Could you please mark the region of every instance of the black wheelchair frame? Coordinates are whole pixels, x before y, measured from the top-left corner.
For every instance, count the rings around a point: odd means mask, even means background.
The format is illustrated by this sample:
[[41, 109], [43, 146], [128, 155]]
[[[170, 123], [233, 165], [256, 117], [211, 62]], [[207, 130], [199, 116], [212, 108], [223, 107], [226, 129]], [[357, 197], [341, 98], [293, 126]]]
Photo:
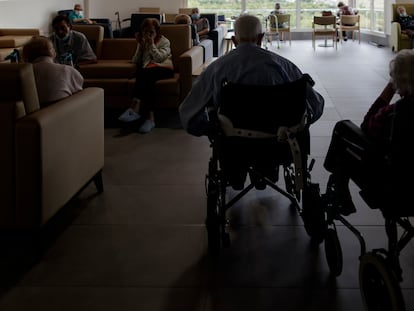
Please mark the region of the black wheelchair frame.
[[[252, 189], [263, 190], [268, 186], [287, 197], [302, 217], [306, 230], [312, 241], [318, 244], [322, 242], [326, 228], [325, 211], [320, 199], [319, 184], [311, 182], [310, 172], [314, 163], [313, 159], [308, 167], [308, 156], [310, 152], [310, 137], [306, 114], [306, 91], [308, 79], [305, 75], [302, 79], [282, 85], [248, 85], [229, 83], [223, 83], [220, 105], [209, 109], [209, 136], [212, 152], [206, 177], [207, 210], [206, 226], [208, 235], [208, 246], [209, 254], [218, 255], [222, 248], [230, 245], [230, 223], [226, 216], [226, 211], [230, 208]], [[286, 190], [277, 185], [278, 177], [278, 169], [282, 165]], [[227, 186], [240, 191], [233, 197], [228, 199], [226, 192]], [[277, 94], [277, 100], [269, 103], [268, 94]], [[250, 177], [250, 183], [245, 187], [245, 180], [248, 173]]]
[[[341, 144], [346, 147], [341, 149], [346, 155], [350, 177], [360, 189], [360, 195], [370, 208], [380, 210], [385, 219], [385, 229], [388, 239], [388, 249], [374, 249], [368, 252], [363, 234], [340, 214], [335, 198], [335, 173], [328, 161], [328, 155], [324, 166], [332, 173], [329, 177], [326, 193], [321, 196], [326, 209], [327, 229], [325, 237], [325, 252], [328, 265], [332, 275], [337, 276], [341, 274], [343, 266], [342, 251], [336, 228], [335, 221], [339, 221], [355, 235], [360, 244], [360, 254], [359, 279], [360, 289], [365, 309], [371, 311], [405, 311], [404, 299], [399, 284], [402, 280], [402, 270], [399, 259], [400, 253], [414, 236], [414, 228], [410, 222], [409, 217], [414, 215], [414, 211], [404, 208], [407, 204], [401, 195], [394, 196], [398, 193], [406, 194], [409, 189], [409, 183], [402, 189], [395, 185], [396, 181], [395, 176], [399, 174], [405, 174], [394, 167], [390, 168], [390, 153], [381, 149], [354, 124], [348, 120], [342, 120], [336, 126], [333, 133], [333, 139], [339, 139]], [[345, 138], [341, 132], [348, 132]], [[387, 178], [394, 186], [387, 183]], [[398, 226], [402, 229], [399, 234]], [[408, 182], [404, 179], [402, 183]]]

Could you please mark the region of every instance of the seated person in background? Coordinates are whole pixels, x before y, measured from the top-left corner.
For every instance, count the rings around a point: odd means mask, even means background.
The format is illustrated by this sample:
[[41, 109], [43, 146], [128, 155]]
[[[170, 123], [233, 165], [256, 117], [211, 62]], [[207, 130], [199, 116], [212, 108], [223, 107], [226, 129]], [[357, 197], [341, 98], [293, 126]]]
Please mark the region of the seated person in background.
[[72, 24], [75, 23], [91, 24], [95, 23], [91, 20], [83, 17], [83, 13], [82, 6], [79, 4], [75, 4], [72, 12], [70, 12], [68, 16], [70, 21]]
[[136, 76], [136, 81], [134, 89], [134, 97], [130, 106], [119, 118], [120, 121], [125, 122], [135, 121], [141, 118], [141, 114], [145, 115], [145, 120], [138, 130], [141, 133], [148, 133], [155, 127], [153, 103], [153, 98], [156, 94], [155, 87], [155, 83], [159, 80], [171, 78], [174, 76], [172, 57], [170, 45], [170, 41], [160, 33], [160, 25], [158, 20], [154, 18], [146, 18], [142, 23], [139, 31], [135, 35], [137, 43], [137, 48], [132, 60], [137, 65]]
[[406, 33], [410, 39], [410, 42], [411, 48], [414, 48], [414, 16], [410, 15], [407, 14], [406, 9], [404, 6], [398, 6], [397, 9], [397, 17], [396, 21], [400, 24], [402, 33]]
[[[337, 14], [338, 18], [339, 17], [342, 15], [355, 15], [355, 13], [353, 9], [347, 5], [345, 5], [342, 1], [337, 4], [338, 9]], [[343, 31], [342, 33], [344, 41], [347, 41], [347, 36], [346, 31]], [[354, 24], [348, 24], [345, 26], [354, 26]], [[339, 41], [339, 38], [336, 40]]]
[[179, 14], [175, 16], [174, 23], [177, 24], [191, 24], [192, 22], [191, 17], [189, 15], [185, 14]]
[[200, 41], [207, 39], [208, 39], [208, 35], [210, 31], [210, 27], [209, 22], [207, 18], [201, 18], [200, 16], [199, 9], [197, 8], [193, 8], [191, 14], [192, 23], [197, 26], [196, 27], [197, 33], [198, 36]]
[[24, 45], [23, 50], [23, 58], [25, 62], [32, 63], [35, 77], [37, 91], [41, 107], [45, 106], [82, 90], [82, 86], [84, 80], [82, 76], [76, 69], [71, 66], [54, 63], [55, 53], [52, 43], [48, 38], [40, 36], [34, 36], [29, 42]]
[[[256, 16], [246, 14], [239, 17], [235, 22], [235, 35], [232, 40], [236, 48], [209, 65], [196, 80], [190, 92], [179, 107], [179, 111], [183, 128], [192, 135], [199, 136], [208, 134], [208, 119], [206, 108], [210, 102], [219, 103], [219, 99], [222, 81], [227, 80], [236, 83], [259, 85], [277, 85], [297, 80], [301, 78], [303, 74], [299, 68], [287, 59], [261, 47], [262, 40], [264, 35], [261, 22]], [[307, 94], [309, 122], [313, 123], [322, 115], [324, 104], [324, 98], [309, 85]]]
[[192, 41], [194, 46], [198, 45], [200, 42], [198, 35], [196, 31], [196, 26], [194, 25], [192, 25], [192, 21], [190, 16], [186, 14], [177, 14], [174, 21], [175, 24], [186, 24], [191, 25], [191, 29]]
[[[283, 10], [282, 10], [279, 2], [276, 2], [275, 5], [275, 9], [269, 13], [272, 15], [285, 14]], [[281, 28], [286, 27], [285, 23], [278, 23], [278, 28]], [[272, 28], [276, 28], [276, 23], [272, 23], [274, 24], [270, 25]], [[283, 40], [283, 36], [284, 34], [282, 31], [281, 36], [281, 41]]]
[[284, 14], [284, 11], [282, 10], [279, 2], [276, 2], [275, 5], [275, 9], [273, 11], [272, 10], [270, 14]]
[[56, 54], [56, 62], [66, 64], [72, 63], [75, 68], [82, 64], [93, 63], [97, 63], [97, 58], [84, 34], [80, 32], [72, 30], [72, 25], [70, 22], [68, 17], [63, 15], [57, 15], [52, 22], [52, 27], [54, 32], [49, 38], [53, 43]]
[[[369, 136], [381, 147], [386, 148], [389, 143], [392, 127], [392, 118], [395, 112], [396, 106], [403, 107], [414, 107], [414, 76], [411, 71], [414, 66], [414, 50], [405, 49], [398, 52], [394, 59], [390, 62], [389, 66], [390, 80], [385, 87], [379, 96], [369, 109], [361, 125], [361, 130]], [[337, 134], [333, 136], [329, 147], [324, 166], [333, 173], [336, 193], [338, 200], [340, 214], [347, 215], [356, 211], [352, 201], [348, 186], [350, 177], [347, 163], [346, 148], [341, 142], [343, 138], [347, 139], [349, 132], [339, 126], [335, 127]], [[390, 102], [396, 92], [402, 97], [394, 103]]]

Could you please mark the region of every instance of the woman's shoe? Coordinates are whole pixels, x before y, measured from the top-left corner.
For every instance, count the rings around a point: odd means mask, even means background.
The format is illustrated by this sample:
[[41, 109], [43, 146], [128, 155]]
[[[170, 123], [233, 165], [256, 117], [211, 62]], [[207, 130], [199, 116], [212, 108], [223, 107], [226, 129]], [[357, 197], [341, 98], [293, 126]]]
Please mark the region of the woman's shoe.
[[141, 126], [138, 131], [138, 132], [143, 134], [148, 133], [155, 127], [155, 122], [152, 120], [147, 119]]
[[138, 120], [140, 117], [140, 115], [131, 108], [128, 108], [122, 115], [118, 117], [118, 121], [119, 120], [123, 122], [130, 122]]

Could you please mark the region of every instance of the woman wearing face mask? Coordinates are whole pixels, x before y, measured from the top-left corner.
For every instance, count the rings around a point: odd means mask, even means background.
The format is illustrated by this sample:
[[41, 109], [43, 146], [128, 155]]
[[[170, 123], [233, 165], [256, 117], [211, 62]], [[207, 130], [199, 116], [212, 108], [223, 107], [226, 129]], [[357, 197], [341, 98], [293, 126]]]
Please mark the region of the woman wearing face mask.
[[72, 24], [75, 23], [82, 23], [91, 24], [94, 22], [87, 18], [85, 18], [83, 17], [83, 13], [82, 6], [79, 4], [75, 4], [74, 9], [73, 11], [69, 13], [69, 19]]
[[207, 18], [201, 18], [200, 16], [199, 9], [197, 8], [193, 8], [191, 14], [192, 24], [196, 25], [197, 31], [198, 36], [200, 41], [205, 40], [203, 39], [208, 39], [208, 35], [210, 31], [210, 26]]
[[154, 18], [146, 18], [142, 23], [139, 30], [135, 35], [137, 43], [136, 51], [131, 61], [136, 64], [136, 82], [134, 88], [132, 101], [130, 106], [118, 119], [122, 122], [133, 122], [138, 120], [141, 122], [138, 132], [143, 134], [148, 133], [155, 127], [154, 112], [154, 98], [156, 95], [155, 83], [159, 80], [168, 79], [173, 77], [174, 73], [170, 43], [170, 41], [160, 33], [160, 25], [158, 20]]
[[97, 63], [97, 58], [84, 34], [80, 32], [72, 30], [72, 25], [68, 17], [64, 15], [57, 15], [52, 22], [52, 26], [54, 33], [48, 38], [52, 41], [56, 54], [56, 62], [64, 64], [72, 64], [76, 68], [80, 65], [90, 63]]

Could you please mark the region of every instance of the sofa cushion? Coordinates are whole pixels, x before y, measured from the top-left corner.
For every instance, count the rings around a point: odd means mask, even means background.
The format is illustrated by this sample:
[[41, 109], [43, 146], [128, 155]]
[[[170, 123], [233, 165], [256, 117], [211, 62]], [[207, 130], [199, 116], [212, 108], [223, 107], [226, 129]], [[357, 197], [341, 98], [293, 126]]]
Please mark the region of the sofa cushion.
[[124, 59], [127, 60], [131, 60], [135, 52], [137, 47], [137, 41], [133, 38], [116, 38], [114, 39], [104, 39], [102, 42], [102, 50], [99, 59], [114, 60]]
[[32, 37], [31, 35], [24, 35], [20, 36], [10, 35], [6, 35], [4, 36], [0, 36], [0, 48], [14, 48], [22, 46], [28, 42]]
[[136, 64], [131, 63], [130, 59], [123, 59], [113, 60], [99, 59], [97, 63], [93, 64], [89, 64], [81, 65], [79, 69], [82, 75], [86, 79], [101, 79], [112, 78], [110, 79], [135, 78]]
[[85, 79], [83, 86], [84, 88], [91, 87], [100, 87], [104, 89], [105, 96], [119, 95], [132, 96], [132, 86], [134, 85], [135, 79], [110, 79], [112, 78], [101, 79]]
[[175, 74], [173, 78], [169, 79], [158, 80], [156, 83], [156, 87], [158, 95], [159, 94], [165, 94], [178, 96], [180, 95], [180, 91], [179, 74]]

